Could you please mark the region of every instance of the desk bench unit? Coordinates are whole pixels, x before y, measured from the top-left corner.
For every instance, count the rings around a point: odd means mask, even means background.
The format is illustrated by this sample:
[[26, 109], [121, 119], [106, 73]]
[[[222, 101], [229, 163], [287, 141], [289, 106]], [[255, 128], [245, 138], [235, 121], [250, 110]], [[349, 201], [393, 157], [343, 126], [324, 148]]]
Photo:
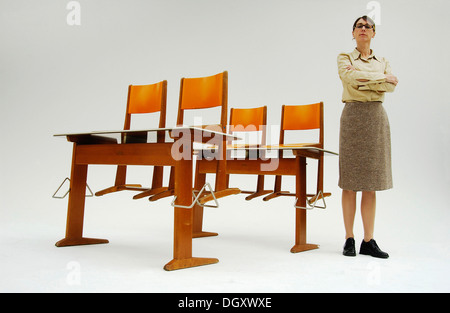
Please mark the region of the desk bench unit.
[[[73, 143], [70, 186], [65, 237], [56, 243], [56, 247], [108, 243], [107, 239], [88, 238], [83, 236], [83, 226], [88, 165], [102, 164], [113, 165], [138, 165], [171, 166], [175, 168], [174, 217], [173, 259], [164, 266], [165, 271], [217, 263], [218, 258], [200, 258], [192, 256], [192, 238], [197, 237], [216, 235], [216, 233], [207, 233], [202, 230], [203, 209], [202, 204], [214, 198], [214, 192], [207, 195], [193, 203], [193, 142], [210, 143], [213, 136], [215, 142], [222, 142], [219, 148], [221, 157], [213, 160], [203, 159], [197, 161], [198, 174], [217, 173], [215, 194], [239, 194], [239, 188], [226, 189], [226, 174], [235, 174], [296, 175], [296, 207], [295, 244], [290, 251], [294, 253], [318, 248], [317, 244], [308, 244], [306, 238], [306, 206], [307, 202], [306, 187], [306, 158], [317, 158], [323, 154], [336, 154], [319, 148], [294, 145], [258, 147], [262, 150], [284, 149], [292, 151], [296, 158], [279, 158], [277, 168], [269, 167], [270, 159], [227, 159], [226, 152], [222, 147], [226, 146], [226, 142], [236, 138], [227, 134], [195, 127], [175, 127], [143, 130], [127, 130], [64, 134], [57, 134], [56, 137], [66, 137], [68, 141]], [[157, 132], [168, 132], [174, 142], [146, 142], [147, 134]], [[122, 143], [110, 136], [141, 138], [143, 140], [132, 140], [133, 143]], [[195, 189], [199, 190], [205, 182], [197, 179]]]

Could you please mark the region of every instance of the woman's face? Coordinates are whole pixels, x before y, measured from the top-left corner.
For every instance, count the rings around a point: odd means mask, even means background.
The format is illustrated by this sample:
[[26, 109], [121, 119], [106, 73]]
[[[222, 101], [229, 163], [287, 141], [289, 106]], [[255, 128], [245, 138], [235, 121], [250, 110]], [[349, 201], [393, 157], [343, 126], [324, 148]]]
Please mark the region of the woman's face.
[[375, 37], [375, 32], [372, 25], [363, 19], [362, 18], [357, 21], [356, 26], [352, 33], [355, 40], [362, 43], [365, 42], [369, 42], [370, 44], [371, 39]]

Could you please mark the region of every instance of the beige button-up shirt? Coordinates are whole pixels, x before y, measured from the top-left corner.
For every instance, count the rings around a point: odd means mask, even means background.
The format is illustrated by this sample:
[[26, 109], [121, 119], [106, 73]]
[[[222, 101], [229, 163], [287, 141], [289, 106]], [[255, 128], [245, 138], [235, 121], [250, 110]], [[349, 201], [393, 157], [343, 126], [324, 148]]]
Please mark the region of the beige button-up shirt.
[[[388, 61], [384, 58], [376, 56], [371, 49], [371, 54], [367, 59], [363, 59], [360, 52], [355, 48], [351, 53], [343, 53], [339, 54], [337, 59], [339, 76], [340, 76], [343, 86], [342, 102], [360, 102], [383, 101], [385, 92], [393, 92], [395, 88], [395, 85], [386, 82], [386, 78], [385, 74], [391, 74], [391, 68]], [[347, 70], [346, 67], [350, 65], [352, 66], [357, 70]], [[368, 81], [362, 82], [359, 79]]]

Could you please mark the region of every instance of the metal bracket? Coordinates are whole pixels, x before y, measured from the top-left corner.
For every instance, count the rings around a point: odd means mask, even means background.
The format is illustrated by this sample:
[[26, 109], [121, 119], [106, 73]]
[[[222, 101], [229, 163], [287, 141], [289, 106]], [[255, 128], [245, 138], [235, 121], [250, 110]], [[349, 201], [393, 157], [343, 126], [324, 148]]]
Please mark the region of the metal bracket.
[[[53, 195], [52, 198], [59, 199], [64, 199], [70, 191], [70, 187], [63, 196], [55, 196], [65, 183], [67, 181], [71, 182], [70, 181], [70, 178], [66, 177], [58, 188]], [[87, 188], [90, 193], [91, 194], [86, 195], [86, 197], [93, 197], [93, 193], [88, 184], [86, 184]]]
[[[179, 208], [184, 208], [189, 209], [193, 208], [196, 203], [200, 206], [205, 207], [218, 208], [219, 204], [212, 189], [210, 184], [209, 183], [205, 183], [201, 190], [199, 191], [197, 195], [195, 195], [195, 191], [191, 192], [193, 193], [194, 200], [190, 206], [177, 205], [176, 206], [175, 201], [177, 197], [175, 195], [171, 205], [171, 206]], [[215, 205], [211, 205], [201, 204], [199, 201], [200, 197], [205, 190], [207, 186], [211, 194], [215, 203]]]
[[[295, 208], [302, 209], [311, 210], [315, 208], [326, 209], [326, 205], [325, 198], [323, 195], [323, 193], [321, 189], [317, 194], [317, 195], [311, 198], [315, 198], [315, 200], [311, 205], [311, 202], [308, 198], [307, 201], [307, 206], [305, 207], [297, 206], [296, 204], [298, 200], [298, 198], [295, 199], [294, 206]], [[323, 205], [324, 206], [317, 206], [316, 204], [320, 197], [321, 199], [322, 197]]]

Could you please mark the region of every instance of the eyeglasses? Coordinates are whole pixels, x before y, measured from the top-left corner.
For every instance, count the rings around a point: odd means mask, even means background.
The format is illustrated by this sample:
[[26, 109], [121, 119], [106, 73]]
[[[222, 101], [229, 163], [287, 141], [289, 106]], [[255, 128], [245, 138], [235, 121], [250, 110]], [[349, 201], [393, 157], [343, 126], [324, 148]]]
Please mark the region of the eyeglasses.
[[356, 28], [361, 29], [364, 27], [366, 28], [364, 29], [370, 29], [370, 30], [374, 28], [375, 27], [369, 24], [358, 24], [357, 23]]

